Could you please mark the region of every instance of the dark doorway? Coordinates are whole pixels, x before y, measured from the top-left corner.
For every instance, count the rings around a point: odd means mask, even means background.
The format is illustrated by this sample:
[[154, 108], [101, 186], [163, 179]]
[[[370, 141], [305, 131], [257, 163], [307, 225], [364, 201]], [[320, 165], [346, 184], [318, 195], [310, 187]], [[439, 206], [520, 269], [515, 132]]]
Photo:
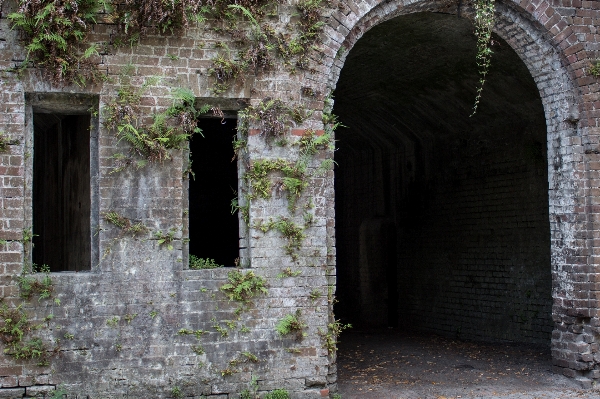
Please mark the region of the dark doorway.
[[366, 32], [347, 56], [336, 90], [334, 112], [348, 128], [336, 131], [337, 149], [335, 156], [337, 295], [336, 316], [361, 328], [397, 326], [409, 332], [422, 331], [468, 339], [550, 344], [552, 320], [546, 121], [538, 89], [526, 67], [507, 42], [496, 36], [492, 63], [477, 114], [470, 118], [477, 85], [476, 44], [471, 21], [444, 14], [414, 13], [386, 21]]
[[34, 129], [33, 190], [33, 241], [32, 262], [38, 266], [47, 265], [52, 272], [65, 271], [82, 271], [91, 269], [91, 196], [90, 173], [90, 132], [91, 114], [75, 115], [52, 113], [33, 113]]
[[197, 134], [190, 142], [190, 149], [192, 162], [191, 167], [193, 173], [190, 177], [189, 184], [189, 254], [202, 258], [214, 259], [217, 264], [228, 266], [234, 266], [239, 256], [239, 225], [237, 213], [232, 213], [231, 204], [232, 199], [237, 197], [238, 187], [238, 178], [237, 163], [234, 159], [232, 142], [237, 132], [236, 127], [237, 119], [233, 118], [220, 119], [216, 118], [201, 118], [198, 123], [204, 137]]

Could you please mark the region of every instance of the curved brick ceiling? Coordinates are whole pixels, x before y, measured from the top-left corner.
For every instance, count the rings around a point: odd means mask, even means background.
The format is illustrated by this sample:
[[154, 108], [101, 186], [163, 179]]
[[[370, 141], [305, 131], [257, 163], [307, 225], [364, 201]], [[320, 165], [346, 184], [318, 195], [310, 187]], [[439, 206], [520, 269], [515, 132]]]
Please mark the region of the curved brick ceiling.
[[545, 124], [542, 104], [534, 81], [524, 64], [506, 42], [496, 37], [492, 65], [477, 114], [470, 119], [478, 78], [475, 61], [476, 42], [471, 21], [453, 15], [433, 13], [418, 13], [398, 17], [377, 26], [366, 33], [349, 52], [335, 92], [335, 112], [349, 129], [340, 129], [337, 138], [341, 148], [362, 148], [366, 145], [377, 147], [400, 146], [417, 141], [424, 145], [442, 135], [456, 135], [462, 132], [491, 132], [512, 127], [521, 132], [532, 124]]

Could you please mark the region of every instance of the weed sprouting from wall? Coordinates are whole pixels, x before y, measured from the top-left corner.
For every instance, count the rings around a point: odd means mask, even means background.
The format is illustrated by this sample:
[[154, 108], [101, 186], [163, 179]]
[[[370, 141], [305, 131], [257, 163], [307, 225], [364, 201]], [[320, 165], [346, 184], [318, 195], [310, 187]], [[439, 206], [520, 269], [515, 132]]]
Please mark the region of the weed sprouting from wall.
[[171, 389], [171, 394], [174, 399], [183, 399], [184, 396], [182, 391], [180, 387], [176, 386]]
[[213, 93], [217, 95], [225, 92], [230, 88], [231, 82], [236, 80], [243, 75], [248, 65], [239, 60], [233, 59], [230, 54], [224, 55], [219, 53], [213, 60], [213, 64], [207, 74], [215, 78], [215, 82], [212, 89]]
[[24, 271], [21, 276], [17, 276], [17, 283], [19, 287], [21, 299], [29, 300], [34, 295], [38, 296], [38, 300], [46, 299], [50, 298], [53, 290], [53, 282], [50, 276], [50, 270], [47, 265], [43, 265], [39, 268], [34, 265], [33, 264], [31, 272], [35, 273], [39, 272], [44, 274], [41, 279], [33, 276], [27, 271]]
[[239, 302], [245, 305], [250, 303], [251, 299], [261, 294], [266, 294], [268, 291], [266, 281], [263, 277], [258, 276], [252, 271], [244, 272], [240, 270], [235, 270], [228, 273], [228, 283], [221, 285], [220, 290], [227, 296], [229, 300]]
[[587, 71], [588, 75], [590, 75], [598, 78], [599, 76], [600, 78], [600, 60], [597, 61], [591, 64]]
[[13, 145], [17, 145], [19, 144], [19, 140], [13, 140], [9, 139], [7, 135], [5, 133], [1, 132], [0, 133], [0, 153], [6, 152], [7, 151], [9, 146]]
[[278, 321], [275, 328], [277, 332], [280, 336], [286, 336], [291, 334], [295, 335], [295, 340], [300, 341], [307, 335], [303, 330], [308, 327], [306, 323], [303, 322], [302, 318], [302, 314], [300, 308], [294, 313], [285, 315], [282, 319]]
[[299, 104], [292, 106], [279, 99], [265, 98], [258, 105], [248, 107], [240, 112], [240, 118], [244, 119], [246, 123], [251, 122], [256, 123], [260, 129], [260, 134], [264, 136], [268, 142], [282, 138], [290, 127], [294, 125], [303, 123], [313, 113]]
[[153, 28], [157, 28], [162, 33], [179, 33], [191, 23], [204, 20], [204, 15], [210, 10], [210, 6], [203, 1], [183, 0], [172, 2], [158, 2], [150, 0], [126, 0], [122, 2], [107, 2], [108, 21], [117, 25], [121, 33], [121, 37], [117, 38], [117, 44], [135, 44]]
[[267, 222], [260, 221], [252, 227], [265, 233], [271, 230], [277, 230], [287, 240], [287, 244], [284, 247], [286, 254], [290, 255], [293, 260], [297, 260], [298, 256], [297, 252], [300, 248], [305, 237], [304, 231], [304, 227], [295, 223], [288, 218], [280, 217], [276, 220], [271, 219]]
[[338, 338], [344, 329], [353, 327], [349, 324], [343, 324], [338, 320], [333, 320], [333, 322], [330, 322], [327, 327], [327, 331], [319, 329], [319, 335], [321, 336], [323, 348], [327, 350], [330, 356], [334, 355], [337, 351]]
[[235, 356], [234, 358], [229, 361], [227, 367], [219, 371], [222, 377], [232, 375], [241, 371], [237, 367], [242, 364], [247, 363], [259, 363], [259, 358], [251, 352], [244, 351]]
[[295, 209], [295, 205], [297, 200], [307, 186], [306, 177], [306, 166], [301, 163], [295, 163], [282, 159], [263, 159], [255, 162], [248, 170], [244, 177], [249, 186], [250, 190], [247, 196], [250, 201], [257, 198], [267, 199], [271, 197], [273, 185], [270, 176], [272, 172], [279, 172], [282, 174], [281, 183], [281, 188], [287, 191], [290, 210]]
[[112, 224], [117, 227], [121, 229], [123, 235], [127, 235], [136, 236], [148, 232], [150, 229], [141, 222], [134, 223], [129, 219], [121, 215], [114, 211], [110, 211], [103, 214], [103, 219], [107, 222]]
[[[220, 11], [211, 15], [224, 23], [223, 31], [230, 34], [233, 42], [239, 44], [239, 49], [235, 52], [228, 47], [221, 45], [226, 51], [219, 54], [213, 58], [213, 65], [208, 74], [215, 78], [213, 89], [214, 94], [220, 94], [228, 90], [234, 81], [243, 80], [246, 74], [256, 74], [276, 68], [276, 59], [280, 60], [290, 73], [295, 73], [297, 69], [311, 70], [308, 53], [315, 48], [324, 25], [323, 14], [329, 3], [323, 0], [302, 0], [296, 6], [299, 12], [299, 18], [297, 23], [287, 25], [285, 34], [277, 31], [266, 22], [262, 22], [266, 9], [277, 7], [278, 1], [245, 1], [229, 4], [225, 1], [220, 2], [227, 7], [220, 7]], [[249, 22], [245, 27], [240, 27], [242, 18]]]
[[163, 232], [160, 230], [154, 232], [154, 238], [156, 239], [159, 246], [166, 246], [168, 250], [173, 250], [173, 242], [176, 238], [176, 233], [178, 232], [174, 229], [172, 227], [169, 231], [165, 232]]
[[290, 395], [287, 390], [283, 389], [276, 389], [264, 395], [264, 399], [290, 399]]
[[[41, 322], [36, 324], [32, 321], [24, 308], [24, 302], [20, 303], [15, 306], [4, 302], [0, 298], [0, 340], [4, 345], [4, 353], [18, 361], [35, 361], [37, 366], [44, 367], [49, 365], [50, 357], [58, 352], [58, 346], [52, 349], [39, 337], [33, 335], [35, 331], [47, 328], [47, 324], [53, 317], [52, 313], [45, 317]], [[22, 275], [17, 277], [20, 298], [24, 301], [28, 301], [37, 296], [38, 302], [50, 299], [54, 288], [48, 266], [37, 267], [33, 264], [30, 271], [24, 271]], [[36, 276], [29, 273], [41, 272], [42, 276]], [[57, 299], [53, 302], [57, 305], [61, 302]]]
[[330, 132], [325, 133], [321, 135], [317, 135], [315, 131], [308, 129], [303, 135], [300, 140], [298, 140], [296, 144], [300, 147], [302, 156], [312, 156], [316, 155], [319, 151], [324, 150], [334, 150], [334, 144]]

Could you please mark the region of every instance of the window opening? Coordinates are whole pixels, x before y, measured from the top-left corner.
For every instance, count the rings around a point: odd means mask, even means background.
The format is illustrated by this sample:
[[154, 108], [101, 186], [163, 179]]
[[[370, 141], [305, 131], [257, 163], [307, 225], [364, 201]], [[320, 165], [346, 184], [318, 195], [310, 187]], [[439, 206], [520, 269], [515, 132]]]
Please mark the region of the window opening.
[[192, 161], [191, 168], [194, 173], [190, 175], [189, 184], [189, 254], [204, 259], [213, 259], [218, 265], [233, 266], [238, 262], [239, 252], [239, 221], [237, 213], [231, 213], [231, 200], [237, 196], [238, 188], [238, 174], [237, 163], [234, 159], [232, 143], [234, 137], [237, 133], [237, 118], [228, 117], [223, 119], [217, 118], [202, 118], [197, 122], [204, 136], [196, 135], [190, 142], [190, 157]]
[[52, 272], [91, 270], [92, 250], [91, 220], [90, 137], [91, 114], [43, 113], [33, 111], [33, 191], [32, 195], [33, 225], [33, 236], [32, 261], [38, 265], [48, 265]]

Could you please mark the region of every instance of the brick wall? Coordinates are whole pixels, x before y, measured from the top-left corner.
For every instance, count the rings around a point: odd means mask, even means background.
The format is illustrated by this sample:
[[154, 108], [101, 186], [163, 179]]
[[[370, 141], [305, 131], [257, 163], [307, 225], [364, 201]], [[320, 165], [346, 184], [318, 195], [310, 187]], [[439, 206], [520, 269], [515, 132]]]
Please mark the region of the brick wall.
[[[245, 235], [241, 258], [269, 281], [270, 291], [240, 321], [254, 326], [246, 337], [238, 331], [221, 340], [210, 319], [229, 320], [231, 305], [215, 291], [227, 271], [197, 272], [184, 270], [181, 234], [177, 235], [172, 251], [160, 247], [153, 237], [120, 238], [114, 228], [100, 220], [98, 235], [99, 262], [89, 273], [55, 274], [56, 294], [61, 303], [31, 301], [24, 307], [38, 322], [51, 313], [55, 316], [40, 333], [49, 341], [60, 339], [61, 353], [46, 368], [4, 357], [0, 360], [0, 389], [20, 392], [65, 383], [70, 392], [82, 395], [147, 395], [148, 391], [165, 398], [177, 386], [187, 395], [209, 394], [221, 398], [248, 385], [250, 373], [259, 377], [261, 391], [281, 386], [292, 391], [295, 397], [320, 397], [323, 389], [335, 390], [335, 364], [323, 348], [318, 329], [325, 329], [330, 317], [325, 296], [313, 303], [308, 299], [310, 291], [317, 288], [325, 295], [335, 280], [335, 235], [333, 173], [313, 178], [305, 197], [313, 197], [315, 222], [309, 229], [297, 263], [283, 252], [284, 240], [273, 232], [264, 234], [252, 229]], [[596, 2], [568, 0], [500, 4], [497, 31], [524, 61], [540, 91], [547, 127], [549, 174], [549, 205], [555, 330], [553, 334], [554, 359], [560, 370], [572, 376], [596, 378], [594, 333], [598, 324], [594, 225], [597, 158], [597, 80], [585, 74], [590, 61], [598, 57]], [[1, 239], [9, 241], [1, 248], [3, 296], [8, 304], [20, 302], [13, 279], [27, 259], [28, 247], [19, 241], [31, 223], [31, 127], [25, 103], [25, 93], [74, 93], [99, 99], [99, 135], [98, 214], [112, 209], [162, 231], [183, 226], [182, 154], [174, 152], [172, 161], [111, 175], [112, 154], [125, 148], [103, 126], [102, 108], [116, 95], [116, 79], [123, 66], [133, 64], [134, 85], [140, 86], [146, 76], [156, 75], [165, 77], [140, 102], [149, 115], [172, 104], [168, 94], [172, 87], [189, 87], [198, 98], [213, 98], [207, 71], [216, 52], [215, 42], [229, 40], [228, 36], [193, 26], [180, 37], [151, 33], [136, 46], [112, 49], [97, 58], [102, 70], [114, 79], [92, 87], [55, 87], [35, 67], [18, 76], [9, 70], [24, 61], [26, 54], [5, 17], [16, 5], [10, 1], [3, 4], [0, 32], [1, 101], [0, 130], [20, 141], [0, 156]], [[303, 102], [317, 111], [299, 129], [321, 129], [322, 98], [304, 99], [301, 88], [308, 85], [321, 94], [333, 88], [350, 50], [367, 29], [401, 14], [430, 10], [458, 13], [455, 2], [350, 1], [338, 4], [327, 21], [321, 47], [312, 54], [313, 70], [292, 75], [280, 68], [242, 81], [221, 97], [242, 98], [254, 106], [267, 96]], [[276, 337], [273, 326], [277, 319], [301, 307], [308, 326], [308, 336], [299, 344]], [[259, 135], [250, 137], [248, 160], [273, 157], [297, 159], [296, 147], [269, 147]], [[287, 214], [285, 197], [274, 197], [271, 201], [253, 201], [250, 211], [251, 221]], [[237, 352], [248, 350], [261, 354], [261, 363], [240, 365], [241, 372], [223, 377], [220, 371]], [[193, 354], [194, 337], [177, 335], [180, 328], [207, 329], [205, 355]], [[116, 28], [98, 23], [90, 36], [93, 41], [110, 43]], [[293, 5], [283, 4], [274, 23], [279, 30], [295, 11]], [[303, 272], [299, 277], [286, 279], [275, 277], [287, 266]], [[300, 353], [289, 353], [288, 347], [299, 347]], [[106, 323], [115, 317], [119, 320], [114, 327]], [[525, 182], [526, 172], [520, 172], [524, 177], [511, 180]]]

